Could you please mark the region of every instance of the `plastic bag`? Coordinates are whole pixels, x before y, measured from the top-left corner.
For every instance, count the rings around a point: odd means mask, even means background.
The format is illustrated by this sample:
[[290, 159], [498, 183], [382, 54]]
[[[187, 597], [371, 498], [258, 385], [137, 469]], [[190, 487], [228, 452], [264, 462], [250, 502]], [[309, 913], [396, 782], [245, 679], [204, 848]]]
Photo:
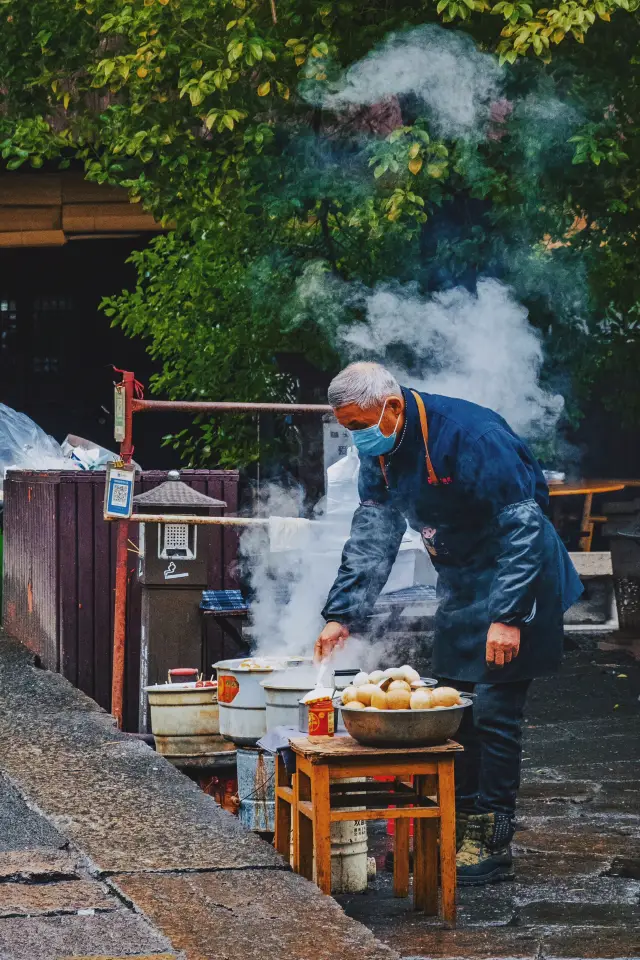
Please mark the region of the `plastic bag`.
[[65, 457], [61, 447], [54, 438], [48, 435], [33, 421], [25, 414], [18, 412], [4, 404], [0, 404], [0, 490], [3, 486], [7, 469], [47, 470], [78, 469], [78, 466]]
[[359, 503], [358, 480], [360, 463], [356, 448], [350, 447], [345, 456], [330, 466], [327, 470], [327, 494], [326, 511], [327, 515], [345, 514], [352, 515]]
[[[327, 469], [327, 495], [326, 516], [333, 521], [340, 521], [339, 526], [335, 527], [335, 545], [340, 551], [349, 534], [350, 519], [359, 503], [358, 480], [360, 464], [356, 448], [351, 446], [346, 455]], [[392, 592], [418, 584], [432, 585], [436, 579], [435, 571], [421, 538], [420, 534], [407, 525], [395, 563], [382, 593]]]
[[[119, 455], [99, 445], [80, 437], [73, 435], [68, 435], [61, 447], [64, 456], [77, 464], [78, 468], [84, 470], [104, 470], [107, 464], [119, 460]], [[138, 464], [132, 461], [137, 470], [141, 469]]]

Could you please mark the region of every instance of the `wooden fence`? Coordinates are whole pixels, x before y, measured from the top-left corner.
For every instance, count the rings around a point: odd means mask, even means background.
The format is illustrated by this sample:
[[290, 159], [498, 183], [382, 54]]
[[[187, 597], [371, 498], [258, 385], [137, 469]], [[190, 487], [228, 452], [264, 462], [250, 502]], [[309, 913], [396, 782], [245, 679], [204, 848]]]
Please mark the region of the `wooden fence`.
[[[3, 623], [5, 631], [22, 642], [39, 657], [43, 667], [58, 672], [108, 710], [110, 706], [115, 562], [115, 525], [103, 521], [104, 472], [53, 471], [49, 472], [18, 471], [9, 473], [4, 484], [4, 548]], [[132, 549], [128, 568], [127, 645], [125, 700], [125, 729], [137, 730], [140, 642], [140, 589], [136, 575], [136, 552]], [[216, 589], [236, 587], [238, 532], [232, 527], [213, 528], [208, 588]], [[239, 477], [237, 471], [184, 470], [180, 478], [195, 489], [227, 503], [226, 514], [237, 513]], [[168, 479], [165, 471], [145, 471], [136, 484], [136, 493], [145, 491]], [[209, 639], [213, 657], [227, 655], [216, 632]], [[131, 527], [132, 544], [137, 544], [137, 528]]]

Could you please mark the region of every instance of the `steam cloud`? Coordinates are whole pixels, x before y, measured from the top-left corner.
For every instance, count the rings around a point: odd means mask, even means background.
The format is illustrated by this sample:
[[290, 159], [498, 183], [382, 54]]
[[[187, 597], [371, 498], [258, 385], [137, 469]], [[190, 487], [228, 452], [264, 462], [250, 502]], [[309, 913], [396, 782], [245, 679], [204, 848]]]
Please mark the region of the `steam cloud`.
[[[252, 649], [256, 656], [311, 656], [314, 642], [324, 623], [320, 613], [338, 570], [342, 547], [349, 534], [351, 512], [325, 515], [323, 503], [315, 510], [315, 519], [323, 521], [314, 528], [312, 549], [302, 556], [296, 551], [269, 553], [268, 536], [262, 528], [248, 528], [241, 538], [240, 549], [254, 595], [251, 606]], [[344, 649], [337, 653], [331, 663], [337, 669], [358, 666], [372, 670], [382, 661], [393, 662], [392, 651], [387, 652], [383, 643], [374, 644], [352, 635]], [[265, 515], [298, 516], [304, 496], [302, 491], [286, 491], [274, 483], [261, 489], [260, 512]]]
[[[369, 359], [384, 363], [404, 385], [476, 402], [499, 412], [517, 432], [531, 440], [548, 438], [553, 433], [565, 405], [562, 397], [543, 388], [540, 383], [543, 356], [540, 335], [528, 322], [527, 310], [517, 301], [514, 289], [555, 303], [560, 289], [567, 316], [573, 318], [585, 305], [574, 294], [575, 285], [549, 282], [548, 264], [533, 256], [531, 237], [504, 237], [512, 272], [505, 271], [513, 287], [488, 278], [480, 279], [473, 293], [462, 286], [426, 296], [416, 284], [384, 283], [372, 289], [340, 280], [319, 261], [308, 265], [284, 311], [291, 326], [311, 322], [321, 326], [345, 361]], [[338, 112], [352, 106], [378, 105], [394, 97], [416, 97], [435, 134], [447, 138], [477, 141], [491, 134], [491, 123], [500, 122], [512, 107], [501, 100], [503, 73], [495, 57], [478, 51], [470, 37], [432, 25], [390, 35], [365, 58], [348, 69], [320, 105]], [[308, 655], [323, 621], [319, 614], [338, 567], [341, 547], [348, 534], [350, 514], [326, 519], [323, 529], [315, 532], [313, 552], [303, 558], [295, 553], [269, 554], [266, 534], [253, 528], [243, 535], [241, 549], [247, 563], [254, 595], [252, 610], [254, 648], [258, 654]], [[576, 117], [550, 100], [531, 98], [519, 107], [522, 128], [527, 134], [533, 122], [546, 143], [551, 136], [562, 146]], [[368, 668], [396, 660], [396, 652], [352, 638], [334, 665]], [[302, 498], [272, 487], [262, 495], [264, 513], [299, 516]], [[546, 151], [535, 150], [535, 142], [525, 154], [533, 187]], [[281, 584], [288, 585], [289, 599], [284, 604], [278, 590]]]
[[[515, 431], [532, 440], [551, 435], [564, 408], [564, 398], [543, 389], [538, 381], [544, 358], [539, 334], [528, 322], [526, 309], [516, 301], [510, 289], [494, 279], [479, 280], [475, 294], [461, 287], [423, 297], [414, 285], [380, 285], [374, 290], [341, 282], [313, 263], [298, 283], [294, 313], [298, 320], [311, 318], [324, 327], [347, 362], [360, 359], [377, 360], [390, 368], [402, 383], [430, 392], [466, 399], [488, 407], [503, 415]], [[347, 324], [345, 314], [356, 308], [365, 318], [357, 324]]]
[[406, 32], [391, 34], [367, 56], [346, 71], [337, 90], [324, 99], [323, 106], [336, 110], [349, 105], [373, 105], [391, 96], [412, 95], [424, 103], [433, 131], [447, 138], [471, 138], [480, 133], [490, 119], [490, 105], [499, 97], [503, 72], [494, 56], [480, 52], [470, 37], [433, 25], [425, 25]]

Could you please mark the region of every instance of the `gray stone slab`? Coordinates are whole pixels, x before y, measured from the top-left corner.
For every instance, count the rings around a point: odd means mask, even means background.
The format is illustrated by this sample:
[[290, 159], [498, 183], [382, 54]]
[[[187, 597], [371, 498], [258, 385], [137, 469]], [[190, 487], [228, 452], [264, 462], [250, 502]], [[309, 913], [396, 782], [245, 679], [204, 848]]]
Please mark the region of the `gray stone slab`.
[[562, 930], [546, 932], [542, 939], [541, 956], [546, 960], [621, 960], [638, 960], [640, 956], [640, 944], [637, 925], [631, 926], [621, 926], [616, 929], [586, 926], [580, 927], [566, 928]]
[[573, 782], [580, 782], [590, 779], [596, 782], [611, 780], [621, 781], [626, 780], [637, 781], [639, 764], [637, 760], [591, 761], [572, 762], [572, 752], [568, 750], [563, 762], [549, 765], [539, 762], [538, 756], [534, 754], [523, 763], [522, 778], [524, 783], [535, 783], [546, 782], [550, 783]]
[[215, 801], [143, 743], [115, 730], [111, 718], [59, 676], [34, 668], [13, 643], [0, 642], [0, 685], [3, 690], [3, 710], [0, 716], [0, 766], [23, 795], [44, 812], [55, 828], [85, 853], [102, 872], [171, 869], [233, 869], [258, 866], [285, 869], [285, 864], [272, 848], [245, 830], [234, 817], [221, 809]]
[[0, 775], [0, 852], [41, 847], [62, 848], [66, 841], [43, 817], [32, 811], [4, 776]]
[[385, 935], [384, 931], [378, 931], [378, 936], [384, 941], [393, 943], [405, 960], [469, 960], [515, 960], [538, 960], [541, 943], [540, 935], [532, 931], [501, 927], [491, 927], [485, 930], [474, 929], [442, 930], [420, 921], [414, 922], [410, 921], [405, 925], [394, 929]]
[[129, 912], [121, 911], [115, 913], [97, 914], [90, 916], [39, 917], [0, 919], [0, 960], [60, 960], [67, 957], [91, 957], [96, 960], [101, 957], [122, 958], [153, 954], [173, 954], [170, 943], [161, 935], [155, 932], [145, 919]]
[[116, 876], [109, 881], [155, 924], [170, 940], [174, 949], [183, 950], [190, 960], [277, 960], [398, 960], [397, 952], [380, 944], [365, 927], [349, 919], [334, 900], [320, 893], [317, 887], [296, 875], [279, 871], [245, 870], [209, 873]]
[[47, 883], [0, 883], [0, 916], [6, 916], [73, 913], [82, 910], [93, 910], [100, 911], [121, 909], [121, 902], [106, 892], [99, 882], [88, 880], [76, 880]]
[[[21, 745], [22, 765], [0, 751], [0, 761], [20, 787], [47, 815], [58, 829], [88, 856], [102, 872], [118, 872], [133, 870], [231, 868], [258, 866], [284, 868], [284, 863], [271, 847], [246, 831], [233, 816], [220, 808], [215, 801], [140, 741], [122, 740], [97, 749], [79, 748], [72, 742], [54, 744], [46, 737], [36, 744], [19, 735]], [[56, 778], [49, 776], [52, 768], [56, 770]], [[45, 756], [46, 763], [37, 762]]]
[[0, 858], [0, 882], [42, 883], [47, 881], [77, 879], [79, 866], [77, 855], [61, 850], [43, 848], [4, 852]]
[[613, 815], [577, 820], [565, 817], [533, 818], [520, 824], [515, 841], [526, 852], [546, 852], [557, 856], [573, 854], [582, 857], [585, 853], [594, 858], [609, 858], [617, 856], [640, 857], [640, 834], [638, 818], [625, 818]]

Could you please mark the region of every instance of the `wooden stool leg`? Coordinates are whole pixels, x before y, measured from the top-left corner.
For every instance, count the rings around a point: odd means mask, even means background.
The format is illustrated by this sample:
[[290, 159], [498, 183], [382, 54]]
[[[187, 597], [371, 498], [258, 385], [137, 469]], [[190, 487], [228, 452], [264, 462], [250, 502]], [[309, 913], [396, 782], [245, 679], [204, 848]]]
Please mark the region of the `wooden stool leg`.
[[416, 818], [414, 824], [413, 865], [413, 891], [414, 909], [417, 911], [424, 911], [425, 907], [424, 899], [426, 887], [426, 849], [425, 851], [426, 840], [424, 832], [424, 821]]
[[[278, 795], [276, 790], [276, 807], [274, 848], [290, 863], [290, 852], [292, 821], [292, 804], [284, 798]], [[288, 782], [286, 770], [281, 756], [276, 754], [276, 786], [286, 786]]]
[[301, 812], [299, 806], [300, 800], [310, 800], [310, 785], [308, 776], [299, 771], [295, 776], [294, 811], [296, 822], [294, 830], [294, 859], [293, 870], [309, 880], [313, 881], [313, 825], [310, 819]]
[[440, 820], [440, 863], [442, 898], [442, 916], [444, 921], [451, 926], [455, 926], [456, 912], [456, 852], [455, 829], [455, 793], [453, 755], [440, 756], [438, 764], [438, 800], [441, 813]]
[[425, 914], [429, 916], [437, 916], [438, 910], [438, 820], [433, 820], [424, 820], [425, 838], [425, 882], [424, 909]]
[[[436, 915], [438, 911], [437, 843], [437, 821], [428, 819], [416, 818], [414, 822], [414, 905], [415, 909], [423, 912], [427, 915]], [[433, 778], [425, 776], [415, 776], [414, 783], [416, 790], [420, 796], [426, 796]]]
[[329, 777], [329, 766], [322, 764], [312, 766], [311, 783], [311, 799], [313, 811], [313, 841], [315, 857], [316, 877], [316, 882], [321, 891], [327, 895], [331, 895], [331, 835]]
[[395, 897], [407, 897], [409, 890], [409, 856], [410, 834], [410, 820], [405, 818], [395, 820], [394, 839], [394, 865], [393, 892]]

